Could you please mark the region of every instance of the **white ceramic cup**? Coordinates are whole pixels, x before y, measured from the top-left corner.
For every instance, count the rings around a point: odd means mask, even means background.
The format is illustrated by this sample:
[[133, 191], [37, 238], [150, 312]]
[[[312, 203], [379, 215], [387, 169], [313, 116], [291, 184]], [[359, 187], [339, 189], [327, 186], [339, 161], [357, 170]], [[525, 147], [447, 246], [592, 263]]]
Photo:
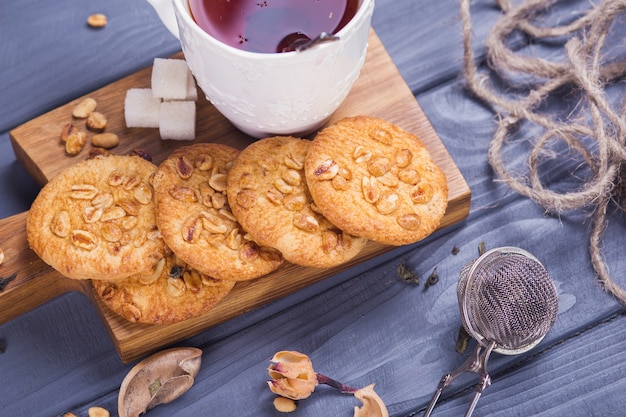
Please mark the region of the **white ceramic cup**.
[[198, 84], [210, 102], [236, 127], [249, 135], [258, 138], [276, 135], [307, 135], [323, 125], [344, 100], [358, 77], [365, 59], [374, 4], [374, 0], [362, 0], [354, 17], [337, 34], [339, 41], [323, 43], [301, 52], [275, 53], [262, 53], [248, 52], [226, 45], [208, 34], [195, 23], [189, 9], [188, 0], [172, 0], [178, 28], [173, 28], [169, 10], [162, 9], [161, 0], [148, 0], [157, 10], [161, 18], [171, 31], [179, 37], [186, 60]]

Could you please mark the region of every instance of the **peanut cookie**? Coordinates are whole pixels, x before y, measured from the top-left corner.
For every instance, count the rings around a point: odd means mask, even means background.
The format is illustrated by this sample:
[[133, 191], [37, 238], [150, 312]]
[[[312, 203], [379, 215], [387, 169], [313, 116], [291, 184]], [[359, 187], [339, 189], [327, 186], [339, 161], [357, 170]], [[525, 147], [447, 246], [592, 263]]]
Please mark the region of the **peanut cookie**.
[[314, 201], [322, 213], [334, 224], [348, 233], [391, 245], [409, 244], [422, 239], [430, 234], [438, 227], [447, 207], [447, 183], [444, 173], [433, 161], [425, 145], [414, 135], [387, 121], [375, 117], [359, 116], [342, 119], [319, 132], [312, 142], [305, 163], [306, 180]]
[[175, 255], [172, 254], [160, 260], [152, 271], [116, 281], [93, 280], [92, 283], [96, 293], [100, 298], [111, 310], [129, 321], [150, 324], [175, 323], [195, 317], [207, 311], [213, 307], [227, 295], [235, 285], [235, 281], [213, 279], [190, 268]]
[[342, 231], [326, 219], [316, 208], [308, 190], [304, 176], [304, 161], [311, 141], [290, 137], [271, 137], [254, 142], [243, 150], [235, 160], [228, 177], [228, 197], [233, 213], [247, 232], [260, 244], [278, 249], [286, 260], [298, 265], [314, 267], [332, 267], [355, 257], [365, 245], [368, 239], [354, 237]]
[[139, 157], [110, 155], [82, 161], [64, 170], [44, 186], [33, 203], [27, 219], [27, 238], [31, 248], [47, 263], [67, 277], [78, 279], [119, 279], [151, 269], [167, 252], [167, 248], [156, 226], [153, 193], [149, 178], [157, 170], [155, 165]]
[[239, 281], [257, 278], [274, 270], [284, 261], [280, 253], [274, 249], [260, 246], [255, 242], [250, 240], [232, 213], [227, 200], [226, 189], [228, 170], [239, 151], [226, 145], [211, 143], [200, 143], [180, 148], [172, 153], [160, 166], [152, 180], [155, 189], [156, 201], [156, 221], [165, 241], [172, 251], [192, 268], [213, 278]]

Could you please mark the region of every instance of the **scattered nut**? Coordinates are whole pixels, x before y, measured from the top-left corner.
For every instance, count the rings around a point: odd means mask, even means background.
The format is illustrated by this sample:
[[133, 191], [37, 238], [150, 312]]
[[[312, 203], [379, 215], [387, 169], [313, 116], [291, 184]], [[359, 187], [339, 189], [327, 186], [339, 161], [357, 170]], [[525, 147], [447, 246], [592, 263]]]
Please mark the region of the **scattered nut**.
[[114, 201], [114, 196], [110, 193], [99, 193], [93, 198], [91, 202], [92, 204], [95, 208], [106, 209], [112, 206]]
[[226, 204], [227, 202], [227, 196], [222, 193], [214, 193], [211, 197], [211, 203], [212, 207], [218, 210], [222, 209]]
[[207, 171], [212, 168], [213, 164], [213, 159], [210, 155], [202, 154], [201, 154], [196, 156], [195, 160], [196, 168], [197, 168], [202, 171]]
[[364, 199], [369, 203], [374, 204], [379, 199], [381, 195], [381, 191], [377, 184], [375, 177], [368, 177], [366, 176], [362, 178], [362, 190]]
[[68, 236], [71, 230], [71, 225], [69, 213], [66, 211], [61, 211], [56, 213], [52, 220], [50, 224], [50, 228], [53, 233], [57, 236], [63, 238]]
[[122, 185], [125, 179], [125, 177], [124, 173], [118, 171], [114, 171], [109, 174], [108, 180], [108, 184], [114, 187]]
[[281, 178], [278, 179], [274, 181], [274, 185], [277, 190], [283, 194], [289, 194], [293, 192], [293, 187], [286, 182], [286, 181]]
[[198, 242], [201, 234], [202, 230], [203, 223], [201, 218], [197, 216], [191, 216], [184, 222], [181, 230], [183, 241], [194, 244]]
[[88, 416], [91, 417], [110, 417], [110, 415], [109, 411], [104, 408], [100, 407], [90, 407], [88, 410]]
[[421, 179], [421, 177], [418, 171], [414, 169], [404, 169], [398, 173], [398, 179], [404, 183], [411, 185], [415, 185], [419, 183]]
[[194, 293], [198, 293], [202, 288], [202, 279], [199, 272], [195, 270], [192, 270], [183, 272], [183, 280], [185, 285], [188, 290]]
[[141, 204], [145, 205], [149, 204], [152, 200], [153, 193], [151, 187], [146, 184], [139, 184], [134, 190], [133, 195], [136, 200]]
[[87, 116], [86, 125], [90, 130], [97, 131], [101, 131], [105, 129], [108, 121], [105, 115], [99, 112], [93, 111]]
[[376, 202], [375, 206], [379, 213], [384, 214], [389, 214], [393, 212], [398, 208], [399, 204], [399, 198], [397, 194], [393, 193], [386, 193], [381, 196], [381, 198]]
[[391, 170], [391, 162], [386, 158], [382, 157], [378, 157], [373, 159], [368, 163], [367, 168], [370, 174], [376, 177], [380, 177], [384, 175]]
[[0, 265], [4, 262], [5, 256], [4, 252], [0, 247]]
[[334, 160], [329, 159], [329, 160], [324, 161], [315, 169], [314, 173], [316, 177], [320, 180], [331, 180], [337, 175], [339, 171], [339, 167]]
[[102, 214], [100, 218], [100, 221], [105, 222], [124, 218], [126, 216], [126, 212], [123, 208], [118, 205], [109, 208], [105, 210]]
[[313, 232], [319, 229], [319, 223], [315, 217], [311, 215], [303, 214], [298, 214], [294, 216], [293, 221], [294, 226], [304, 231]]
[[191, 162], [184, 156], [180, 156], [175, 162], [175, 167], [181, 179], [189, 179], [193, 172], [193, 166]]
[[133, 189], [139, 185], [142, 181], [141, 177], [138, 175], [133, 175], [131, 176], [126, 176], [123, 181], [122, 184], [123, 189], [129, 191]]
[[[238, 192], [236, 196], [236, 200], [237, 204], [243, 208], [248, 209], [252, 207], [256, 204], [257, 200], [257, 193], [253, 190], [243, 190]], [[271, 195], [269, 200], [273, 202], [277, 200], [276, 195]]]
[[141, 148], [135, 148], [131, 151], [130, 155], [135, 155], [140, 157], [148, 161], [152, 161], [152, 157], [148, 152]]
[[89, 251], [95, 249], [98, 243], [96, 237], [91, 233], [87, 231], [81, 230], [72, 230], [70, 236], [72, 244], [82, 249]]
[[73, 131], [67, 138], [65, 142], [65, 149], [67, 154], [72, 155], [76, 155], [81, 152], [85, 144], [86, 140], [86, 133], [81, 131]]
[[414, 203], [421, 204], [425, 204], [429, 202], [433, 198], [434, 194], [434, 189], [430, 184], [426, 183], [420, 183], [413, 188], [410, 195], [411, 199]]
[[73, 133], [76, 131], [76, 127], [71, 123], [67, 123], [62, 129], [60, 137], [63, 142], [67, 142], [68, 137]]
[[102, 148], [106, 149], [110, 149], [115, 147], [119, 145], [119, 138], [117, 134], [111, 133], [102, 133], [100, 134], [96, 134], [92, 136], [91, 142], [93, 146]]
[[197, 196], [195, 192], [192, 188], [184, 186], [175, 186], [169, 190], [170, 196], [176, 200], [189, 203], [197, 202], [198, 200]]
[[358, 163], [369, 162], [373, 156], [372, 152], [368, 151], [361, 146], [357, 146], [354, 151], [353, 156], [356, 162]]
[[83, 218], [86, 223], [94, 223], [98, 221], [101, 217], [103, 212], [103, 209], [92, 206], [88, 206], [84, 208], [83, 213]]
[[285, 397], [279, 396], [274, 399], [273, 404], [276, 410], [280, 412], [286, 413], [295, 411], [297, 407], [296, 401]]
[[407, 215], [400, 216], [397, 220], [398, 224], [403, 228], [409, 230], [416, 230], [420, 227], [421, 223], [420, 217], [416, 214], [405, 214]]
[[97, 187], [93, 185], [89, 184], [73, 184], [71, 187], [70, 197], [74, 199], [81, 200], [91, 200], [97, 195], [99, 191]]
[[87, 19], [87, 23], [90, 27], [97, 28], [101, 28], [107, 25], [107, 18], [106, 14], [98, 13], [90, 15]]
[[289, 168], [296, 170], [302, 170], [304, 166], [304, 162], [299, 159], [299, 158], [295, 156], [290, 153], [284, 159], [284, 164]]
[[167, 292], [171, 297], [176, 298], [180, 297], [184, 294], [186, 290], [186, 286], [185, 282], [181, 279], [177, 278], [167, 278]]
[[88, 117], [97, 107], [97, 103], [95, 99], [91, 98], [86, 98], [78, 104], [74, 109], [72, 115], [76, 118], [84, 119]]
[[157, 280], [161, 275], [163, 271], [165, 264], [165, 258], [161, 258], [153, 268], [140, 274], [139, 281], [143, 284], [149, 284]]
[[379, 142], [385, 145], [390, 146], [393, 144], [393, 137], [392, 133], [387, 130], [383, 129], [379, 129], [378, 128], [371, 130], [369, 133], [369, 137], [374, 140]]
[[214, 172], [209, 179], [209, 185], [216, 191], [217, 191], [221, 192], [226, 191], [227, 185], [227, 174], [218, 172]]
[[396, 157], [396, 161], [398, 165], [400, 168], [404, 168], [408, 166], [412, 160], [413, 158], [412, 152], [408, 149], [402, 148], [398, 153]]
[[93, 159], [100, 156], [105, 156], [109, 154], [107, 150], [107, 149], [100, 147], [93, 147], [89, 149], [89, 153], [88, 154], [87, 159]]

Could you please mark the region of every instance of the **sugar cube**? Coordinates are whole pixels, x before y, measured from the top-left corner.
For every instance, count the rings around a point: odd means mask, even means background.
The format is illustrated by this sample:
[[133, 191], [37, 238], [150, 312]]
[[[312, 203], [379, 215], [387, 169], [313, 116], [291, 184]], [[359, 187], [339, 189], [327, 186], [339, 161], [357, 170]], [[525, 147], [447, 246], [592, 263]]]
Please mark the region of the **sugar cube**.
[[167, 101], [161, 103], [159, 122], [159, 130], [161, 139], [186, 140], [191, 140], [195, 139], [196, 109], [195, 101]]
[[175, 59], [155, 58], [153, 62], [151, 80], [151, 85], [154, 96], [166, 100], [186, 100], [188, 89], [188, 79], [191, 75], [188, 67], [186, 61], [179, 59]]
[[161, 103], [160, 99], [154, 97], [150, 88], [132, 88], [127, 90], [125, 100], [124, 109], [126, 124], [128, 128], [137, 127], [143, 127], [154, 128], [159, 127], [159, 115]]

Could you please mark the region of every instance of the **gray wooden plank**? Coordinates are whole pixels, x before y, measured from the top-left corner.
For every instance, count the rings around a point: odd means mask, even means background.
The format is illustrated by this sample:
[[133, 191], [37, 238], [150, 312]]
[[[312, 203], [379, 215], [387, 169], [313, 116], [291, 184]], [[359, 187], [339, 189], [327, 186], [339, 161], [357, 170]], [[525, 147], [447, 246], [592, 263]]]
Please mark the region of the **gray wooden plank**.
[[0, 217], [4, 218], [14, 214], [20, 213], [29, 209], [32, 202], [35, 198], [40, 188], [24, 168], [15, 160], [10, 142], [8, 133], [0, 133], [0, 155], [6, 156], [0, 159], [0, 193], [4, 196], [0, 200]]
[[[624, 343], [626, 336], [625, 318], [622, 312], [594, 326], [564, 340], [560, 344], [548, 348], [503, 375], [493, 374], [493, 385], [486, 390], [479, 403], [474, 415], [525, 416], [622, 416], [626, 414], [626, 397], [623, 392], [626, 387], [626, 361]], [[463, 414], [473, 393], [471, 387], [468, 391], [450, 400], [442, 402], [433, 415], [440, 416], [457, 416]]]
[[[354, 271], [324, 287], [298, 293], [296, 303], [278, 302], [188, 340], [205, 350], [203, 367], [195, 388], [175, 403], [152, 411], [149, 415], [272, 415], [271, 395], [264, 384], [269, 357], [278, 349], [297, 349], [310, 354], [318, 371], [356, 385], [374, 382], [395, 417], [423, 408], [442, 374], [456, 368], [464, 358], [453, 350], [459, 322], [454, 289], [460, 268], [475, 256], [478, 243], [484, 240], [488, 247], [512, 243], [530, 250], [543, 260], [559, 285], [562, 309], [555, 327], [539, 348], [540, 356], [494, 357], [489, 367], [497, 378], [479, 404], [478, 414], [525, 415], [544, 412], [548, 415], [588, 416], [598, 403], [602, 415], [618, 415], [625, 407], [619, 395], [623, 390], [623, 319], [596, 326], [582, 334], [578, 332], [622, 310], [595, 282], [586, 252], [587, 220], [584, 213], [560, 217], [547, 217], [540, 208], [494, 181], [484, 155], [494, 127], [493, 114], [468, 96], [450, 73], [440, 80], [421, 73], [441, 46], [454, 43], [454, 35], [445, 35], [446, 41], [406, 37], [419, 10], [417, 2], [378, 3], [401, 21], [389, 19], [378, 10], [377, 31], [392, 53], [435, 127], [473, 188], [472, 214], [462, 227], [444, 233], [379, 267]], [[0, 375], [19, 375], [0, 396], [0, 408], [9, 415], [56, 415], [70, 410], [84, 416], [89, 405], [101, 405], [114, 411], [118, 385], [128, 367], [119, 363], [88, 303], [79, 295], [73, 293], [0, 328], [0, 338], [6, 338], [7, 352], [0, 357]], [[350, 415], [354, 401], [321, 387], [312, 399], [301, 402], [298, 416]], [[621, 252], [626, 235], [621, 212], [614, 213], [606, 254], [613, 270], [624, 270]], [[441, 281], [427, 290], [401, 282], [394, 271], [403, 261], [424, 278], [436, 267]], [[445, 402], [435, 412], [456, 416], [466, 407], [468, 396], [463, 389], [474, 384], [469, 379], [451, 392], [462, 392], [460, 397]], [[48, 105], [62, 98], [63, 91], [51, 86], [42, 93]], [[563, 178], [572, 167], [566, 165], [553, 167], [556, 178]], [[517, 150], [535, 133], [530, 129], [523, 131]], [[143, 39], [137, 42], [161, 51], [155, 40]], [[432, 12], [421, 16], [427, 26], [436, 23]], [[455, 52], [446, 50], [447, 58], [439, 62], [444, 69]], [[82, 75], [81, 89], [93, 78]], [[32, 12], [32, 1], [23, 6]], [[452, 255], [454, 245], [462, 251]], [[44, 402], [54, 408], [41, 407]]]
[[[418, 95], [439, 84], [458, 78], [463, 64], [463, 37], [458, 0], [431, 1], [427, 0], [399, 1], [395, 0], [377, 0], [372, 24], [392, 58], [414, 94]], [[484, 41], [501, 13], [493, 0], [475, 0], [470, 2], [472, 26], [473, 49], [478, 63], [484, 59], [486, 52]], [[547, 26], [562, 25], [573, 20], [590, 7], [589, 1], [581, 0], [557, 2], [550, 8], [551, 12], [540, 18], [539, 24]], [[513, 51], [526, 45], [527, 40], [522, 34], [516, 32], [511, 36], [510, 45]], [[521, 1], [513, 1], [513, 5], [519, 5]]]
[[[43, 2], [35, 0], [3, 3], [0, 21], [0, 77], [3, 92], [0, 96], [0, 132], [6, 131], [38, 115], [136, 71], [150, 65], [155, 56], [169, 56], [180, 49], [178, 41], [164, 28], [153, 9], [144, 1], [134, 1], [114, 0], [106, 2], [86, 2], [78, 0], [68, 0], [61, 2]], [[108, 15], [108, 25], [101, 30], [87, 27], [86, 20], [91, 13], [103, 13]]]

